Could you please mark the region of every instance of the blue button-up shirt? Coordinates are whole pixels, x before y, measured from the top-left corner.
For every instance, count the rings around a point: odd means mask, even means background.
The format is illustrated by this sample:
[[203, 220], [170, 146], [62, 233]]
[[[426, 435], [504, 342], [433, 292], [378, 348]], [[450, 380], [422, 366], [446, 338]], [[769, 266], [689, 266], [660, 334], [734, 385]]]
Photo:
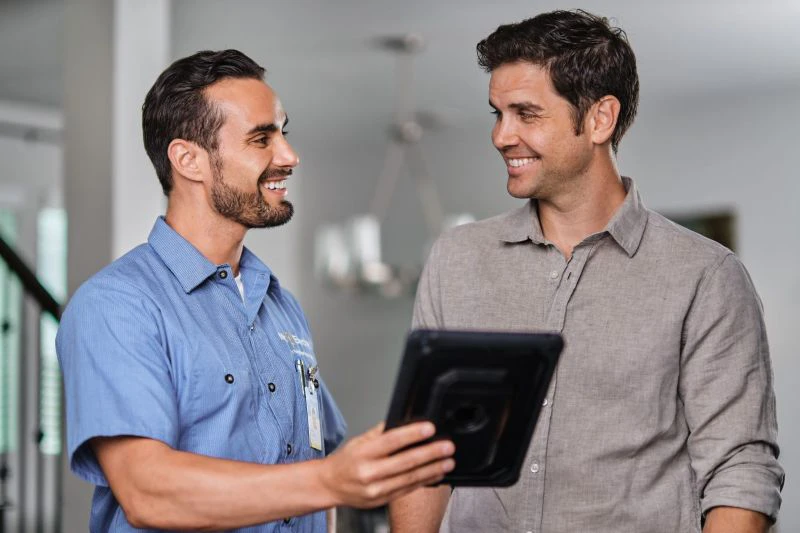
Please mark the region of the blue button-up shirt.
[[[302, 361], [306, 369], [318, 365], [306, 319], [296, 300], [257, 257], [245, 248], [239, 264], [245, 299], [239, 293], [230, 265], [214, 265], [159, 217], [147, 241], [93, 276], [75, 293], [63, 317], [57, 339], [57, 350], [64, 377], [67, 418], [68, 451], [72, 472], [96, 486], [91, 512], [90, 532], [133, 532], [87, 441], [95, 437], [129, 435], [161, 440], [175, 449], [232, 460], [266, 464], [288, 463], [319, 458], [333, 450], [344, 438], [345, 422], [318, 373], [324, 452], [310, 447], [307, 408], [295, 363]], [[284, 531], [325, 532], [325, 512], [320, 512], [239, 530], [247, 533]]]

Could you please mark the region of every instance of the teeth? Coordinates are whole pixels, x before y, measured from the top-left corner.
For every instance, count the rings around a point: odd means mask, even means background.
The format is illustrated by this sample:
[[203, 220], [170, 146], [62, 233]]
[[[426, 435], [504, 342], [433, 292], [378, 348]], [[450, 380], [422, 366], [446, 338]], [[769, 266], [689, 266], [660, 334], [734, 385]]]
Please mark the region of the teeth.
[[537, 158], [526, 158], [508, 159], [507, 161], [509, 166], [516, 168], [524, 166], [533, 162]]
[[281, 180], [283, 181], [273, 182], [267, 182], [266, 184], [266, 188], [273, 190], [285, 189], [287, 180]]

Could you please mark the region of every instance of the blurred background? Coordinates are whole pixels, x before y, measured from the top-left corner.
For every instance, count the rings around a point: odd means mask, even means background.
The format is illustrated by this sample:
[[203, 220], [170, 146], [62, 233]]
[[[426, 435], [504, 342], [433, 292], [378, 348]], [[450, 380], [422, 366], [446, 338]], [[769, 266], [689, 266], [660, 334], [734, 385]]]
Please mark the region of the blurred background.
[[[157, 76], [171, 61], [201, 49], [239, 48], [268, 69], [267, 81], [276, 89], [291, 119], [290, 138], [302, 161], [288, 187], [297, 215], [287, 227], [250, 233], [247, 243], [298, 297], [309, 318], [322, 371], [349, 423], [351, 436], [384, 418], [412, 309], [413, 280], [444, 217], [465, 212], [481, 219], [520, 205], [506, 194], [504, 165], [490, 144], [491, 117], [487, 103], [488, 76], [476, 66], [475, 44], [498, 26], [556, 8], [582, 8], [609, 18], [626, 31], [637, 56], [641, 83], [640, 115], [622, 142], [618, 160], [622, 173], [634, 177], [648, 206], [732, 245], [747, 266], [764, 304], [774, 367], [783, 464], [788, 474], [778, 531], [800, 531], [800, 492], [794, 476], [800, 469], [800, 419], [792, 413], [800, 401], [800, 361], [797, 357], [800, 308], [800, 175], [797, 164], [800, 116], [800, 0], [657, 2], [634, 0], [591, 1], [581, 5], [507, 0], [500, 6], [473, 0], [212, 1], [208, 0], [0, 0], [0, 236], [6, 245], [0, 265], [0, 520], [3, 531], [86, 532], [91, 489], [68, 473], [62, 457], [61, 389], [53, 345], [58, 308], [48, 306], [48, 293], [60, 305], [91, 274], [144, 240], [166, 203], [141, 143], [140, 110], [144, 95]], [[350, 278], [333, 278], [319, 264], [336, 264], [336, 248], [320, 246], [319, 235], [327, 228], [341, 228], [352, 216], [372, 212], [377, 200], [380, 210], [380, 259], [394, 271], [408, 273], [401, 284], [384, 291]], [[348, 519], [347, 530], [357, 531], [358, 516]]]

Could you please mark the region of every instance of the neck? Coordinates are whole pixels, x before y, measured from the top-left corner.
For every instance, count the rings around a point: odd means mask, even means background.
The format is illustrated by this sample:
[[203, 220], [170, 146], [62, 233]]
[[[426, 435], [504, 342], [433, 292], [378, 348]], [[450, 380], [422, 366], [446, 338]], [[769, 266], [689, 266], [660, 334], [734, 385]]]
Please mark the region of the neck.
[[604, 229], [614, 214], [624, 201], [626, 194], [621, 178], [613, 162], [609, 160], [609, 164], [593, 169], [580, 178], [566, 191], [548, 198], [538, 199], [538, 214], [544, 237], [555, 245], [567, 259], [571, 258], [573, 249], [587, 237]]
[[165, 219], [169, 226], [194, 246], [203, 256], [216, 265], [229, 264], [234, 274], [239, 275], [239, 264], [243, 249], [243, 242], [247, 229], [241, 225], [226, 218], [207, 208], [202, 209], [194, 208], [171, 195]]

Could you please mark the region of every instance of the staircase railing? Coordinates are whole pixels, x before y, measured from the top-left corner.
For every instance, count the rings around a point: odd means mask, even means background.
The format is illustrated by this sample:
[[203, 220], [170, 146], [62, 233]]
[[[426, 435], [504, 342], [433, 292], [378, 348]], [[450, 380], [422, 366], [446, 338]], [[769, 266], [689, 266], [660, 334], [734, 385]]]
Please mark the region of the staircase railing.
[[[16, 428], [5, 428], [4, 435], [16, 435], [16, 445], [2, 450], [0, 457], [0, 533], [15, 531], [19, 533], [61, 533], [62, 476], [61, 455], [45, 454], [40, 446], [44, 436], [40, 407], [41, 395], [41, 334], [42, 316], [49, 315], [56, 321], [60, 321], [62, 306], [40, 281], [34, 272], [9, 243], [0, 236], [0, 257], [8, 268], [0, 282], [5, 284], [7, 289], [15, 278], [21, 286], [24, 297], [12, 305], [12, 313], [0, 322], [0, 363], [7, 369], [17, 366], [18, 383], [8, 383], [10, 372], [4, 372], [5, 381], [0, 383], [0, 392], [7, 410], [12, 404], [17, 406], [16, 413], [5, 413], [5, 423], [10, 424], [9, 419], [16, 419]], [[10, 290], [5, 290], [3, 294], [10, 294]]]

